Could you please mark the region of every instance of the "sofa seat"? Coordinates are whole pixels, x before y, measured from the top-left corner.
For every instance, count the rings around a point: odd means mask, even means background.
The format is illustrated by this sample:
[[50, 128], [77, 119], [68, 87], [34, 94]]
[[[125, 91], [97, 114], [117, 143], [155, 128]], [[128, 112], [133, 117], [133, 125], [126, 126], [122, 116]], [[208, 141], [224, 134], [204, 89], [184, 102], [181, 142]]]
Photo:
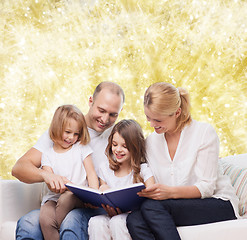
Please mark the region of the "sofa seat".
[[[0, 180], [0, 204], [1, 208], [0, 217], [0, 240], [15, 240], [15, 234], [16, 224], [19, 218], [34, 209], [40, 208], [42, 193], [44, 190], [44, 183], [26, 184], [16, 180]], [[243, 240], [247, 239], [247, 218], [242, 218], [237, 220], [225, 221], [216, 223], [199, 225], [195, 226], [177, 227], [182, 240], [234, 240], [232, 239]], [[231, 156], [221, 159], [220, 160], [220, 164], [225, 166], [227, 164], [239, 167], [240, 168], [247, 169], [247, 154], [240, 154], [242, 155]]]

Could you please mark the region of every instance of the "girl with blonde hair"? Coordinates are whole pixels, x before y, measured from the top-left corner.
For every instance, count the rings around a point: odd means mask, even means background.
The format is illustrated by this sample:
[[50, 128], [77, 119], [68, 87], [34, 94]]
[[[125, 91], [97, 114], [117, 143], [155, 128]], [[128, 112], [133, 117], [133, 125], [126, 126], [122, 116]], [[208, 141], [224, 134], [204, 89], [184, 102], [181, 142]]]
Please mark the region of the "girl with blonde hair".
[[[71, 182], [80, 185], [88, 185], [93, 188], [99, 189], [98, 178], [95, 171], [91, 157], [92, 151], [88, 144], [90, 139], [84, 116], [76, 106], [72, 105], [63, 105], [58, 107], [54, 114], [49, 130], [50, 137], [53, 142], [53, 146], [45, 150], [42, 155], [41, 166], [44, 171], [47, 171], [63, 177], [64, 184]], [[82, 207], [83, 203], [72, 194], [71, 192], [67, 191], [61, 194], [48, 190], [48, 193], [43, 198], [40, 213], [40, 224], [44, 239], [51, 239], [55, 240], [60, 238], [59, 229], [61, 224], [66, 215], [73, 209], [77, 207]], [[51, 184], [51, 189], [56, 188], [55, 183]]]

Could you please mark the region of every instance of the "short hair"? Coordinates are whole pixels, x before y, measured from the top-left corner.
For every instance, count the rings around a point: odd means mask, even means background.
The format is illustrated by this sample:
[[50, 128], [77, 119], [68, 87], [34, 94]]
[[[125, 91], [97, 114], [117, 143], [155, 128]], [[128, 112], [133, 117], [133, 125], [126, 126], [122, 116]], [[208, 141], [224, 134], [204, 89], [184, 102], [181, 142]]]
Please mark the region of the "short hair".
[[79, 129], [79, 135], [78, 140], [81, 144], [85, 145], [89, 143], [90, 139], [89, 133], [88, 131], [86, 122], [83, 114], [76, 106], [72, 105], [62, 105], [57, 108], [55, 112], [52, 120], [50, 125], [49, 132], [50, 137], [53, 142], [58, 142], [56, 141], [62, 140], [63, 133], [66, 127], [66, 126], [70, 119], [74, 119], [78, 123]]
[[131, 166], [134, 174], [133, 175], [133, 181], [134, 183], [139, 182], [143, 182], [143, 180], [140, 175], [140, 167], [141, 163], [143, 163], [147, 162], [146, 157], [146, 145], [145, 140], [141, 126], [134, 120], [129, 119], [126, 119], [119, 121], [113, 128], [111, 133], [108, 139], [108, 144], [105, 152], [108, 158], [109, 162], [109, 166], [112, 170], [117, 171], [120, 167], [120, 163], [117, 162], [114, 158], [113, 152], [112, 151], [112, 147], [113, 137], [115, 133], [118, 133], [125, 141], [126, 146], [131, 156]]
[[164, 82], [158, 82], [151, 85], [146, 91], [144, 95], [144, 106], [148, 108], [152, 112], [156, 114], [160, 114], [166, 116], [173, 115], [177, 111], [180, 106], [181, 110], [181, 114], [177, 119], [177, 127], [174, 131], [182, 130], [184, 126], [188, 124], [192, 121], [191, 117], [190, 108], [190, 101], [189, 94], [187, 90], [183, 88], [175, 88], [172, 84]]
[[98, 94], [99, 94], [101, 90], [106, 89], [107, 89], [114, 94], [115, 94], [122, 97], [123, 103], [125, 102], [125, 95], [123, 89], [116, 83], [108, 81], [104, 81], [97, 85], [97, 86], [94, 91], [93, 96], [93, 101], [95, 101], [95, 98], [96, 100]]

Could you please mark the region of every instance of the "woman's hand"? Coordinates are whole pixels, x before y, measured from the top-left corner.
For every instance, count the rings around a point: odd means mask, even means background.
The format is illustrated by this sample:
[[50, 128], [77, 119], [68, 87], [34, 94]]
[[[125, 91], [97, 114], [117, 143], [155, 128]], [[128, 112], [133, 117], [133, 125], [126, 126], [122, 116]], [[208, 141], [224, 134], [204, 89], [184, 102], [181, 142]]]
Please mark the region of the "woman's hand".
[[141, 197], [145, 197], [157, 200], [163, 200], [173, 198], [173, 187], [168, 186], [163, 184], [160, 184], [156, 183], [151, 186], [144, 189], [140, 192], [137, 194]]

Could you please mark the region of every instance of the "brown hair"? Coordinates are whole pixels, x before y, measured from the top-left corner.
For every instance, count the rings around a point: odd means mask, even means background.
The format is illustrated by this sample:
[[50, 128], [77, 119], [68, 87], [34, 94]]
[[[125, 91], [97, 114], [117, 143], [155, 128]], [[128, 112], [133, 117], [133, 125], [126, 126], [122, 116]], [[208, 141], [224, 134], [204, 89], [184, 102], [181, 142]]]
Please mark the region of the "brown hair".
[[102, 89], [106, 88], [112, 92], [113, 93], [119, 96], [122, 96], [123, 104], [125, 101], [125, 95], [123, 89], [117, 84], [113, 82], [108, 81], [104, 81], [97, 85], [93, 94], [93, 98], [94, 102], [97, 96], [100, 92]]
[[181, 113], [177, 120], [177, 127], [175, 131], [183, 129], [185, 125], [189, 124], [192, 121], [190, 111], [190, 103], [189, 94], [186, 89], [182, 88], [175, 88], [172, 84], [164, 82], [159, 82], [151, 85], [146, 91], [144, 95], [144, 106], [149, 108], [153, 113], [158, 114], [170, 116], [174, 114], [180, 107], [181, 109]]
[[62, 136], [65, 129], [67, 123], [68, 123], [69, 119], [73, 119], [77, 121], [80, 130], [79, 133], [78, 142], [79, 140], [81, 144], [85, 145], [89, 143], [90, 139], [90, 138], [86, 123], [84, 116], [82, 113], [76, 106], [72, 105], [63, 105], [59, 107], [58, 107], [55, 112], [49, 129], [49, 135], [53, 142], [58, 142], [56, 141], [62, 140]]
[[115, 171], [119, 169], [120, 167], [120, 163], [119, 163], [115, 160], [113, 155], [112, 148], [113, 135], [117, 132], [125, 141], [126, 146], [131, 156], [131, 166], [134, 174], [133, 175], [133, 183], [142, 182], [143, 182], [143, 180], [140, 175], [141, 163], [147, 162], [146, 161], [146, 149], [145, 138], [144, 138], [141, 126], [134, 120], [129, 120], [125, 119], [127, 120], [122, 120], [115, 125], [108, 139], [108, 144], [105, 152], [109, 160], [109, 165], [111, 169]]

